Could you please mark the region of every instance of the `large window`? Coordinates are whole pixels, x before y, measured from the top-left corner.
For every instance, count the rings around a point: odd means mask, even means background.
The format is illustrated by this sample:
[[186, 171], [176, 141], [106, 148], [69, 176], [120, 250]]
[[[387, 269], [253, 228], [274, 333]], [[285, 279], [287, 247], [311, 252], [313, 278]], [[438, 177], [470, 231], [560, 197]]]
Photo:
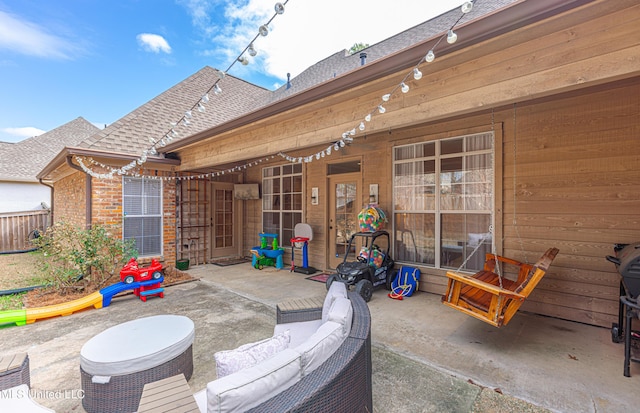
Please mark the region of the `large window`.
[[441, 268], [457, 268], [467, 259], [463, 268], [469, 270], [481, 269], [486, 251], [490, 253], [492, 240], [488, 230], [493, 222], [493, 133], [489, 132], [395, 147], [393, 152], [394, 172], [393, 176], [394, 190], [394, 257], [397, 261], [413, 263]]
[[123, 177], [123, 207], [124, 211], [123, 236], [125, 240], [133, 239], [140, 256], [162, 255], [162, 184], [161, 180], [143, 178]]
[[302, 183], [302, 164], [291, 164], [280, 166], [264, 168], [262, 188], [263, 196], [263, 232], [278, 234], [280, 245], [290, 245], [290, 239], [294, 237], [294, 226], [302, 221], [303, 198]]

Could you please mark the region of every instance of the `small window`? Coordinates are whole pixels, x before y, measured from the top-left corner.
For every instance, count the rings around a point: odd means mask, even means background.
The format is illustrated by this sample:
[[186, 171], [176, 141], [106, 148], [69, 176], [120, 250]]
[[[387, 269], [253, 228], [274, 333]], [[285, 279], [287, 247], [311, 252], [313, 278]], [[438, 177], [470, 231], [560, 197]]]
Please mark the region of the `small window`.
[[334, 175], [350, 173], [355, 172], [360, 172], [361, 168], [360, 161], [352, 161], [348, 162], [331, 164], [328, 164], [327, 169], [327, 175]]

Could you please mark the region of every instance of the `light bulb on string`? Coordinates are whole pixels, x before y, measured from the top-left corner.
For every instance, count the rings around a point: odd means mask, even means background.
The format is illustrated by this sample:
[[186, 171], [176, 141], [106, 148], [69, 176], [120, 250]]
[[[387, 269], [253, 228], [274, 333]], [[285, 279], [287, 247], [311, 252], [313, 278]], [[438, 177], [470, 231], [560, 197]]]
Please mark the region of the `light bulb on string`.
[[390, 94], [386, 94], [382, 96], [382, 100], [386, 102], [389, 101], [391, 95]]
[[186, 111], [184, 115], [186, 117], [184, 118], [191, 119], [192, 117], [192, 113], [189, 109], [188, 111]]
[[415, 80], [420, 80], [422, 77], [422, 73], [417, 67], [413, 69], [413, 76]]
[[201, 102], [200, 101], [197, 105], [197, 110], [202, 113], [203, 112], [205, 112], [205, 108]]
[[237, 58], [237, 59], [241, 64], [246, 66], [249, 63], [248, 58], [244, 57], [245, 56], [241, 56]]
[[216, 95], [220, 95], [222, 92], [222, 90], [218, 84], [216, 83], [214, 87], [214, 94]]
[[259, 28], [259, 34], [264, 37], [265, 36], [267, 36], [269, 32], [267, 25], [261, 25]]
[[473, 1], [466, 1], [461, 7], [461, 11], [465, 14], [470, 12], [472, 10], [473, 6]]
[[379, 113], [383, 114], [384, 112], [385, 114], [386, 110], [382, 105], [379, 105], [378, 108]]
[[226, 73], [217, 69], [215, 69], [216, 74], [220, 80], [224, 79], [226, 77]]
[[184, 126], [189, 126], [190, 124], [189, 120], [185, 117], [186, 118], [183, 118], [182, 122]]
[[247, 51], [249, 54], [249, 55], [253, 57], [257, 55], [257, 52], [253, 45], [253, 43], [251, 43], [248, 48]]
[[434, 61], [435, 57], [435, 54], [433, 50], [429, 50], [429, 51], [425, 57], [425, 61], [430, 63]]
[[210, 99], [209, 98], [208, 93], [207, 93], [203, 95], [201, 99], [201, 102], [205, 104], [209, 102]]
[[364, 122], [360, 122], [359, 126], [359, 130], [362, 131], [366, 130], [365, 129], [365, 124]]
[[447, 42], [450, 44], [452, 44], [456, 42], [457, 40], [457, 35], [451, 28], [448, 32], [447, 38]]
[[401, 89], [402, 93], [408, 93], [410, 89], [408, 85], [403, 82], [401, 84]]
[[371, 113], [370, 113], [365, 116], [365, 120], [366, 122], [370, 122], [371, 121], [371, 117], [372, 117]]
[[276, 14], [281, 15], [284, 13], [285, 9], [284, 5], [282, 3], [278, 2], [279, 3], [276, 3], [274, 7]]

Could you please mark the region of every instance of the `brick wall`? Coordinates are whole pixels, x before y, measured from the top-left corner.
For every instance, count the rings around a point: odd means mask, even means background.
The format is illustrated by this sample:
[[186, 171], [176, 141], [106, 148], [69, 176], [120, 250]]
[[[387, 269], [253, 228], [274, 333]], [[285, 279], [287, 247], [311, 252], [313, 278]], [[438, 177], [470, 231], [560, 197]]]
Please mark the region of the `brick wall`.
[[[123, 214], [122, 195], [122, 177], [118, 176], [111, 179], [100, 179], [92, 178], [92, 224], [99, 224], [107, 228], [113, 237], [122, 238], [122, 218]], [[69, 222], [84, 229], [86, 222], [85, 212], [86, 208], [85, 185], [85, 173], [77, 172], [54, 183], [54, 220]], [[163, 194], [163, 254], [160, 258], [166, 266], [175, 266], [176, 254], [175, 242], [176, 232], [176, 185], [175, 180], [167, 180], [162, 182]], [[145, 175], [169, 176], [166, 172], [151, 170], [144, 170]], [[151, 260], [146, 258], [139, 261], [144, 262]]]
[[85, 191], [85, 174], [80, 172], [76, 172], [54, 183], [54, 192], [53, 201], [54, 203], [53, 222], [67, 222], [80, 227], [84, 228], [86, 224], [85, 211], [86, 200]]

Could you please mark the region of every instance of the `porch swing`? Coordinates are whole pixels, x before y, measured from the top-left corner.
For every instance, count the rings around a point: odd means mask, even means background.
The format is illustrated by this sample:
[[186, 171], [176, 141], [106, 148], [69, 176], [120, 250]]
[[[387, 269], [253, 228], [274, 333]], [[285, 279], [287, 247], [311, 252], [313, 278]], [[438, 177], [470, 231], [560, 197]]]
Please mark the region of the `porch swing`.
[[[446, 292], [442, 297], [442, 303], [461, 312], [499, 328], [507, 324], [517, 312], [522, 304], [542, 279], [559, 250], [553, 247], [548, 249], [534, 265], [528, 264], [512, 259], [496, 255], [495, 241], [492, 242], [492, 253], [486, 253], [484, 266], [482, 270], [472, 275], [459, 273], [467, 262], [478, 250], [489, 234], [493, 232], [491, 227], [489, 231], [455, 272], [447, 271], [448, 283]], [[516, 110], [514, 105], [514, 224], [519, 237], [515, 215], [516, 188], [515, 183], [516, 144], [515, 133]], [[509, 279], [502, 275], [503, 270], [515, 276], [515, 280]], [[494, 131], [494, 114], [492, 110], [492, 131]], [[496, 240], [492, 235], [491, 239]]]

